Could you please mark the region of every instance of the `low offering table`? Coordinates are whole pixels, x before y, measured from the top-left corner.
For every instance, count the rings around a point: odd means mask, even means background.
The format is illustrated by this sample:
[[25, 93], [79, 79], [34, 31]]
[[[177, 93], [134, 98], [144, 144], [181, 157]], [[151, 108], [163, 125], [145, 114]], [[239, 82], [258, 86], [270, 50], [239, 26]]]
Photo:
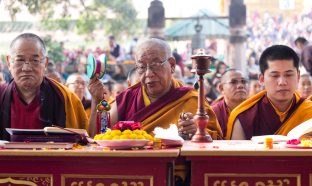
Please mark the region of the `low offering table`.
[[174, 162], [179, 154], [179, 149], [153, 150], [114, 150], [100, 149], [96, 150], [80, 149], [78, 150], [0, 150], [0, 184], [9, 185], [10, 182], [12, 186], [20, 184], [25, 185], [52, 186], [138, 186], [173, 185], [173, 168]]
[[249, 141], [214, 141], [211, 143], [193, 143], [189, 141], [184, 141], [182, 148], [152, 149], [118, 150], [110, 150], [106, 148], [100, 148], [92, 146], [74, 150], [65, 150], [61, 149], [57, 150], [44, 149], [40, 150], [17, 150], [0, 149], [0, 185], [19, 185], [17, 184], [27, 185], [82, 186], [159, 186], [174, 185], [174, 178], [173, 174], [175, 166], [175, 162], [178, 158], [190, 161], [191, 166], [190, 185], [195, 186], [229, 186], [233, 185], [242, 186], [265, 186], [269, 185], [292, 186], [312, 186], [312, 149], [288, 148], [279, 144], [274, 144], [272, 149], [266, 149], [264, 144], [256, 144]]
[[191, 161], [191, 185], [196, 186], [234, 186], [288, 186], [312, 186], [312, 149], [293, 148], [286, 148], [285, 145], [275, 143], [273, 149], [266, 149], [264, 144], [256, 144], [250, 141], [215, 141], [212, 143], [196, 144], [189, 142], [185, 142], [181, 150], [180, 156], [185, 156], [187, 160]]

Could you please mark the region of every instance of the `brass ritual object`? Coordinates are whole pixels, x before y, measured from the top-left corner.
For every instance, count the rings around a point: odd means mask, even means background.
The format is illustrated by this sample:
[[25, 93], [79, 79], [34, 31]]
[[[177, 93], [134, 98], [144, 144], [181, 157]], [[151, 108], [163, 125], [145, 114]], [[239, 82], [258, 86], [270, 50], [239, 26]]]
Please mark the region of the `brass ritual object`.
[[195, 142], [202, 143], [207, 142], [211, 142], [213, 141], [211, 137], [207, 132], [206, 130], [208, 123], [209, 117], [204, 108], [204, 102], [205, 98], [204, 91], [204, 81], [203, 77], [206, 73], [210, 72], [209, 68], [212, 60], [214, 59], [213, 57], [208, 55], [205, 53], [205, 49], [197, 49], [196, 53], [191, 57], [192, 61], [192, 68], [191, 72], [197, 74], [199, 78], [198, 81], [199, 86], [198, 107], [197, 112], [194, 118], [194, 121], [197, 127], [197, 130], [195, 134], [190, 141]]

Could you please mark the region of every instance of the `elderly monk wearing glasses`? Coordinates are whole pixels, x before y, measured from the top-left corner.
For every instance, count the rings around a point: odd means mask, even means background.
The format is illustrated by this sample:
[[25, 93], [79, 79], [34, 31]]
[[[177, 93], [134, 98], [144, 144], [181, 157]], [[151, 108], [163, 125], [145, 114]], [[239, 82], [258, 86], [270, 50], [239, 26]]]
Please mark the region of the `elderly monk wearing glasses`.
[[[183, 86], [183, 84], [173, 78], [176, 63], [175, 59], [172, 55], [170, 47], [165, 41], [156, 38], [152, 38], [144, 41], [139, 44], [136, 51], [136, 70], [140, 78], [140, 82], [135, 84], [124, 91], [117, 96], [115, 101], [112, 106], [111, 112], [111, 121], [113, 125], [119, 121], [132, 121], [141, 122], [142, 129], [150, 133], [157, 127], [169, 128], [169, 124], [176, 123], [180, 132], [189, 137], [196, 133], [196, 127], [193, 120], [193, 115], [197, 112], [198, 92], [191, 88]], [[222, 134], [221, 129], [214, 113], [206, 101], [205, 103], [205, 107], [209, 117], [209, 122], [207, 130], [214, 139], [222, 139]], [[189, 119], [183, 120], [178, 118], [182, 112]], [[95, 81], [93, 78], [90, 84]]]
[[222, 97], [221, 95], [217, 100], [215, 100], [212, 105], [212, 108], [216, 115], [223, 132], [224, 136], [226, 133], [226, 127], [229, 115], [233, 109], [239, 105], [241, 103], [248, 98], [248, 81], [246, 77], [245, 77], [243, 73], [236, 69], [232, 68], [225, 71], [222, 75], [220, 80], [219, 89], [221, 93]]
[[88, 120], [82, 104], [78, 97], [66, 87], [52, 79], [49, 79], [44, 76], [44, 73], [48, 63], [47, 51], [43, 40], [37, 35], [30, 33], [24, 33], [15, 38], [10, 45], [10, 53], [6, 58], [9, 69], [14, 79], [9, 84], [1, 85], [0, 88], [0, 139], [9, 140], [9, 134], [3, 129], [8, 128], [41, 129], [47, 126], [58, 125], [62, 127], [79, 128], [87, 129], [92, 136], [95, 132], [95, 126], [93, 127], [88, 125]]

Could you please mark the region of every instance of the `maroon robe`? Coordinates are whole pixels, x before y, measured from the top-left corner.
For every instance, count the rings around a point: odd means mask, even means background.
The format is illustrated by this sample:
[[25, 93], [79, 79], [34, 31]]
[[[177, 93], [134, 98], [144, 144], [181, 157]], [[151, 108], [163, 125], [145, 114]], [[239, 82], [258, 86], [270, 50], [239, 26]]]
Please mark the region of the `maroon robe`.
[[145, 106], [143, 96], [141, 83], [139, 83], [117, 95], [116, 100], [118, 113], [118, 117], [119, 121], [132, 121], [141, 122], [151, 115], [155, 113], [165, 106], [174, 101], [180, 98], [193, 89], [189, 87], [180, 87], [176, 88], [172, 87], [170, 91], [154, 102], [147, 106]]
[[228, 110], [226, 106], [224, 98], [222, 98], [213, 103], [213, 105], [211, 106], [216, 115], [217, 118], [223, 133], [223, 135], [226, 135], [227, 129], [227, 125], [229, 114]]
[[252, 136], [265, 135], [269, 135], [274, 134], [291, 115], [300, 105], [304, 100], [305, 99], [301, 98], [300, 99], [296, 104], [296, 100], [295, 96], [294, 96], [292, 105], [286, 117], [282, 123], [280, 120], [280, 118], [275, 111], [272, 105], [268, 99], [266, 95], [265, 95], [254, 105], [252, 107], [238, 115], [237, 119], [238, 118], [244, 131], [246, 138], [247, 139], [251, 139]]
[[[60, 91], [53, 82], [47, 78], [44, 78], [42, 83], [40, 86], [40, 116], [38, 116], [44, 127], [46, 126], [50, 126], [53, 124], [57, 124], [61, 126], [61, 127], [65, 127], [66, 123], [66, 116], [64, 98]], [[9, 84], [1, 85], [0, 88], [0, 139], [9, 140], [9, 133], [5, 132], [5, 128], [11, 128], [11, 107], [12, 95], [13, 87], [15, 83], [13, 79]]]

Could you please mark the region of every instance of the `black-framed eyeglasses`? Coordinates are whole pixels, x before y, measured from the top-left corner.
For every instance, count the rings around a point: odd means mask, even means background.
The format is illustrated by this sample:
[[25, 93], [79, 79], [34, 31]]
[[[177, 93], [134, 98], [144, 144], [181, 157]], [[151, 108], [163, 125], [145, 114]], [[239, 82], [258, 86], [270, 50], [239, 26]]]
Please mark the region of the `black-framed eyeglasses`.
[[168, 57], [167, 59], [164, 59], [166, 60], [160, 62], [160, 63], [158, 62], [154, 62], [150, 65], [141, 65], [138, 63], [136, 63], [136, 67], [135, 67], [137, 72], [140, 74], [142, 74], [146, 73], [147, 69], [151, 70], [152, 72], [156, 72], [160, 71], [162, 67], [169, 59]]
[[223, 84], [229, 84], [234, 85], [238, 85], [239, 83], [244, 85], [248, 84], [248, 80], [244, 79], [240, 80], [233, 79], [235, 80], [232, 80], [228, 82], [224, 82]]
[[28, 64], [35, 67], [35, 66], [39, 66], [41, 63], [42, 65], [42, 63], [45, 58], [44, 56], [43, 58], [35, 57], [29, 58], [27, 59], [23, 57], [15, 57], [17, 58], [13, 59], [12, 63], [16, 66], [20, 67], [24, 65], [24, 64]]

